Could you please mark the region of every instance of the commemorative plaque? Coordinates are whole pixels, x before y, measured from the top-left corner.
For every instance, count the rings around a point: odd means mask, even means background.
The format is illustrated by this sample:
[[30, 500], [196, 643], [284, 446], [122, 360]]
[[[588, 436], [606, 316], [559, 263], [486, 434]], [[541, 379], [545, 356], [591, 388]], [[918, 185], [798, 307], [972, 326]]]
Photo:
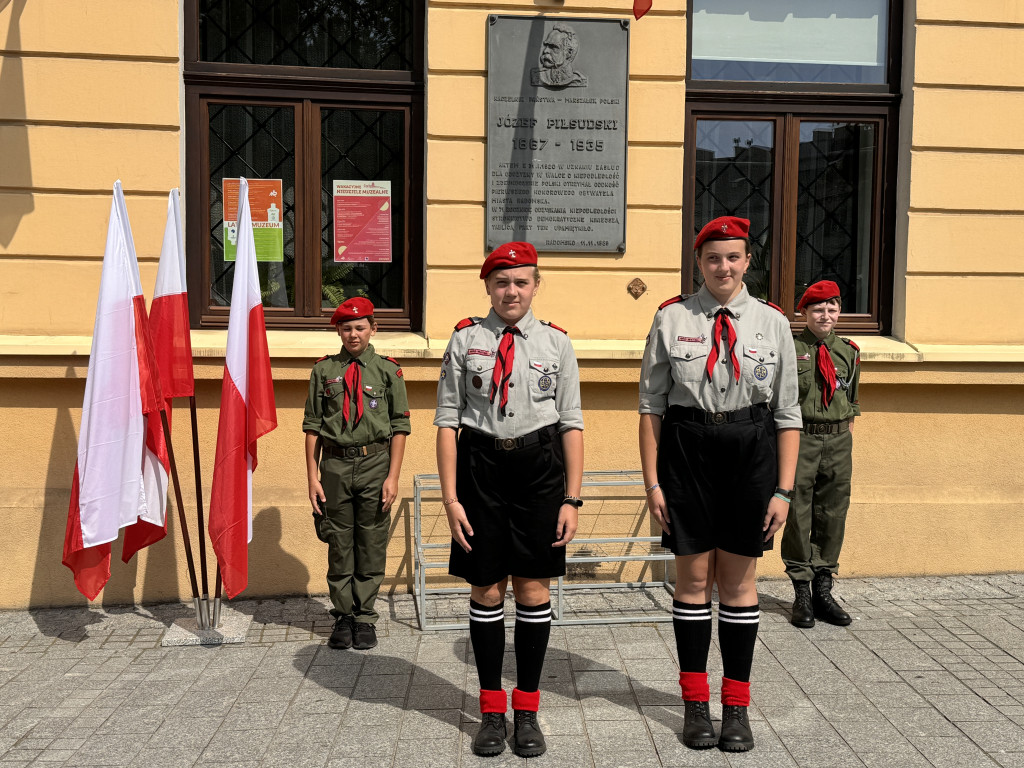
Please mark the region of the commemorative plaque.
[[526, 240], [542, 251], [624, 252], [625, 248], [627, 117], [629, 20], [534, 17], [493, 15], [488, 17], [486, 244], [488, 251], [505, 241]]

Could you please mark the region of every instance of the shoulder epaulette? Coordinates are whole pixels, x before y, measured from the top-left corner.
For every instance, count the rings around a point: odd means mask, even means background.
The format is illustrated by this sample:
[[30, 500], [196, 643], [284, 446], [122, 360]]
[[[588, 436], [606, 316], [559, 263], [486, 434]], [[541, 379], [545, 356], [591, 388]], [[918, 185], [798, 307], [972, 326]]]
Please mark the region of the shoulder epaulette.
[[482, 318], [476, 317], [468, 317], [458, 322], [454, 327], [455, 331], [460, 331], [466, 328], [480, 323]]
[[664, 309], [664, 308], [673, 304], [678, 303], [684, 300], [685, 296], [681, 294], [665, 301], [659, 305], [658, 310]]
[[568, 332], [564, 329], [553, 323], [549, 321], [540, 320], [540, 322], [544, 325], [552, 328], [563, 333], [564, 334], [568, 335]]
[[388, 361], [395, 365], [397, 370], [394, 374], [400, 378], [404, 377], [403, 376], [403, 372], [400, 364], [395, 358], [387, 356], [381, 356], [383, 359]]
[[315, 361], [315, 363], [318, 363], [323, 361], [327, 359], [331, 355], [324, 355], [324, 356]]
[[779, 306], [771, 302], [764, 299], [758, 298], [757, 300], [761, 303], [766, 305], [774, 309], [785, 316], [786, 312]]
[[859, 354], [860, 350], [858, 345], [850, 339], [844, 337], [840, 337], [842, 341], [855, 349]]

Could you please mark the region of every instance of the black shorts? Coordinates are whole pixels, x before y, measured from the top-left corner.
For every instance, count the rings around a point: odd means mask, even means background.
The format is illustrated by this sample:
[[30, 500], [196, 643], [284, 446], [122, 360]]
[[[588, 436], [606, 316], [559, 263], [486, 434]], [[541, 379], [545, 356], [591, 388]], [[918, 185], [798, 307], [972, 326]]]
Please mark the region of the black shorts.
[[760, 557], [763, 551], [772, 549], [772, 540], [763, 543], [763, 524], [768, 504], [777, 485], [777, 449], [774, 416], [766, 406], [753, 406], [734, 421], [718, 424], [684, 418], [699, 411], [672, 405], [663, 420], [657, 462], [659, 483], [667, 504], [671, 533], [663, 533], [662, 544], [677, 555], [691, 555], [718, 549], [741, 556]]
[[561, 438], [553, 425], [521, 438], [522, 446], [510, 450], [496, 449], [495, 438], [469, 429], [462, 429], [458, 442], [456, 491], [475, 535], [466, 538], [473, 550], [467, 553], [452, 539], [449, 572], [475, 586], [490, 586], [510, 575], [527, 578], [553, 578], [565, 575], [565, 547], [553, 547], [561, 503], [565, 496], [564, 460]]

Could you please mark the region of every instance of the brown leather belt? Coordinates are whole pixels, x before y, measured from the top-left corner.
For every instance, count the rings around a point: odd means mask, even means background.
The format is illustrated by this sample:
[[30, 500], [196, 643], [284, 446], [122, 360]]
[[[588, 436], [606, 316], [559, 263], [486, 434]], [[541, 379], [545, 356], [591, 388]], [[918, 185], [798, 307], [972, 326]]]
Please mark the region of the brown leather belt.
[[328, 443], [325, 440], [322, 446], [322, 457], [349, 458], [363, 457], [376, 454], [387, 450], [390, 442], [386, 440], [382, 440], [372, 443], [359, 446], [340, 446]]
[[804, 433], [813, 435], [824, 434], [836, 434], [849, 431], [849, 420], [843, 420], [838, 422], [818, 423], [805, 423], [803, 426]]

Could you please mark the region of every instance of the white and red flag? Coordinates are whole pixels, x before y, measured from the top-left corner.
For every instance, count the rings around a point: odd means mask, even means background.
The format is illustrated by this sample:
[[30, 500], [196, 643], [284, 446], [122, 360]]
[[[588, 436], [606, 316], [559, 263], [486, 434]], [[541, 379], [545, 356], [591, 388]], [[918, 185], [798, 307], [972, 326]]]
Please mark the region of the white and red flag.
[[252, 537], [252, 475], [257, 465], [257, 439], [277, 427], [274, 395], [248, 194], [248, 182], [243, 177], [239, 187], [238, 236], [227, 338], [227, 346], [209, 516], [209, 533], [219, 564], [225, 591], [230, 599], [246, 589], [248, 576], [248, 545]]
[[[194, 393], [194, 381], [185, 271], [185, 261], [178, 190], [174, 189], [169, 193], [166, 222], [155, 288], [150, 308], [150, 330], [169, 426], [173, 397], [191, 397]], [[166, 518], [160, 526], [141, 519], [139, 523], [126, 530], [121, 558], [126, 564], [137, 551], [158, 541], [166, 535]], [[165, 467], [169, 467], [165, 445], [162, 438], [154, 451]], [[152, 417], [160, 427], [160, 418], [157, 412]]]
[[159, 415], [163, 397], [153, 353], [136, 255], [120, 180], [114, 186], [84, 398], [80, 434], [62, 560], [73, 572], [77, 589], [88, 598], [94, 600], [110, 577], [110, 543], [116, 539], [120, 529], [142, 522], [163, 527], [169, 469]]

